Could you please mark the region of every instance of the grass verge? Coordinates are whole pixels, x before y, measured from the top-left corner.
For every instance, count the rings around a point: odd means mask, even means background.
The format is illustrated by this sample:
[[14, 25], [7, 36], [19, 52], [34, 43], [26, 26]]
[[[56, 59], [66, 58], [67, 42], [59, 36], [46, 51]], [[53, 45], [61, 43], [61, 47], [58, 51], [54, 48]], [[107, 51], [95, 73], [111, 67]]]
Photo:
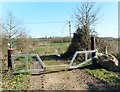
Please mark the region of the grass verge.
[[118, 88], [120, 88], [120, 73], [118, 72], [109, 71], [103, 68], [98, 65], [96, 65], [96, 66], [92, 64], [92, 61], [90, 61], [90, 62], [86, 64], [79, 68], [83, 69], [95, 77], [108, 83], [109, 85], [114, 86]]
[[14, 75], [11, 74], [11, 71], [7, 71], [9, 72], [4, 72], [4, 74], [2, 76], [2, 89], [5, 90], [27, 90], [28, 89], [28, 85], [30, 78], [30, 73], [26, 73], [22, 74]]

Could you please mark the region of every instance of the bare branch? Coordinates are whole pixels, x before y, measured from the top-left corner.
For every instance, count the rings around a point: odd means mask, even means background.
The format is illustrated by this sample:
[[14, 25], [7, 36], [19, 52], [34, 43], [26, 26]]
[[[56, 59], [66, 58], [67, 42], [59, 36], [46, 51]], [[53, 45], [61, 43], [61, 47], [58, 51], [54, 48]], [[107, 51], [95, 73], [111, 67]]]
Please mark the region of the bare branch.
[[91, 27], [89, 26], [93, 24], [98, 20], [98, 19], [97, 15], [99, 11], [100, 10], [94, 11], [93, 12], [94, 5], [95, 7], [95, 2], [82, 2], [81, 5], [81, 7], [76, 6], [78, 7], [75, 9], [78, 11], [74, 12], [74, 15], [76, 19], [78, 22], [77, 26], [78, 24], [80, 27], [85, 26]]
[[1, 27], [9, 34], [8, 30], [2, 25], [0, 24]]
[[7, 39], [8, 39], [8, 40], [10, 44], [11, 49], [12, 47], [13, 42], [12, 44], [12, 42], [14, 38], [18, 38], [19, 37], [23, 34], [22, 30], [22, 26], [20, 24], [15, 18], [10, 11], [8, 14], [8, 17], [6, 18], [9, 18], [5, 20], [4, 23], [0, 24], [1, 28], [2, 26], [3, 32], [3, 37]]

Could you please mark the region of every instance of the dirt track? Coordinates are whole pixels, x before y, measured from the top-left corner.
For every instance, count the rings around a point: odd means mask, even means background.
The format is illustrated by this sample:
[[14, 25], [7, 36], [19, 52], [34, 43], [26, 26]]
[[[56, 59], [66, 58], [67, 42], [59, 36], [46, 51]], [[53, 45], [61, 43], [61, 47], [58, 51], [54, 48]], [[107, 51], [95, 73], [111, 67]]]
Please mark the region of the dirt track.
[[33, 74], [31, 78], [28, 90], [98, 90], [113, 89], [113, 87], [111, 87], [106, 83], [100, 80], [95, 78], [91, 75], [84, 71], [84, 70], [77, 69], [75, 70], [65, 71], [61, 71], [51, 72], [41, 73]]
[[[38, 73], [34, 73], [32, 74], [31, 79], [30, 81], [28, 90], [111, 90], [116, 88], [112, 87], [108, 84], [107, 83], [100, 80], [91, 75], [84, 70], [82, 69], [66, 70], [61, 70], [56, 71], [56, 69], [59, 67], [53, 67], [53, 70], [40, 73], [40, 72]], [[35, 63], [32, 65], [36, 67]]]

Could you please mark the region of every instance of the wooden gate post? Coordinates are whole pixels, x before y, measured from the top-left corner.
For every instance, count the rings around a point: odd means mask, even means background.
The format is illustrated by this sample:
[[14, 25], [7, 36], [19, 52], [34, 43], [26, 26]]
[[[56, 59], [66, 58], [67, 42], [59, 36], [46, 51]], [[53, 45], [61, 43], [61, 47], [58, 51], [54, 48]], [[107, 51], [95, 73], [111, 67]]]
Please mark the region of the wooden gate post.
[[106, 55], [108, 51], [107, 50], [107, 46], [105, 46], [105, 53]]
[[12, 49], [8, 49], [8, 69], [11, 69], [12, 71], [12, 66], [11, 55], [14, 54], [14, 50]]
[[[95, 50], [96, 49], [95, 46], [95, 36], [92, 36], [91, 39], [91, 50]], [[93, 53], [92, 56], [95, 56]]]
[[[96, 48], [95, 49], [96, 45], [95, 40], [95, 36], [92, 36], [91, 39], [91, 50], [95, 50]], [[92, 62], [95, 66], [97, 63], [97, 58], [93, 58]], [[96, 56], [95, 55], [95, 51], [93, 54], [92, 52], [92, 57]]]

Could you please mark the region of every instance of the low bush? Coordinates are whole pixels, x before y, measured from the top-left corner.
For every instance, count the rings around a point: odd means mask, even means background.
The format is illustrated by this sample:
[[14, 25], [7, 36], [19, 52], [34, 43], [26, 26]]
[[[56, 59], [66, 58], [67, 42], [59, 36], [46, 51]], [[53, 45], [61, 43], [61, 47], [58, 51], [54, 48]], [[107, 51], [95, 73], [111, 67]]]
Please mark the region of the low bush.
[[68, 37], [54, 37], [51, 39], [51, 43], [66, 43], [70, 42], [72, 38]]

